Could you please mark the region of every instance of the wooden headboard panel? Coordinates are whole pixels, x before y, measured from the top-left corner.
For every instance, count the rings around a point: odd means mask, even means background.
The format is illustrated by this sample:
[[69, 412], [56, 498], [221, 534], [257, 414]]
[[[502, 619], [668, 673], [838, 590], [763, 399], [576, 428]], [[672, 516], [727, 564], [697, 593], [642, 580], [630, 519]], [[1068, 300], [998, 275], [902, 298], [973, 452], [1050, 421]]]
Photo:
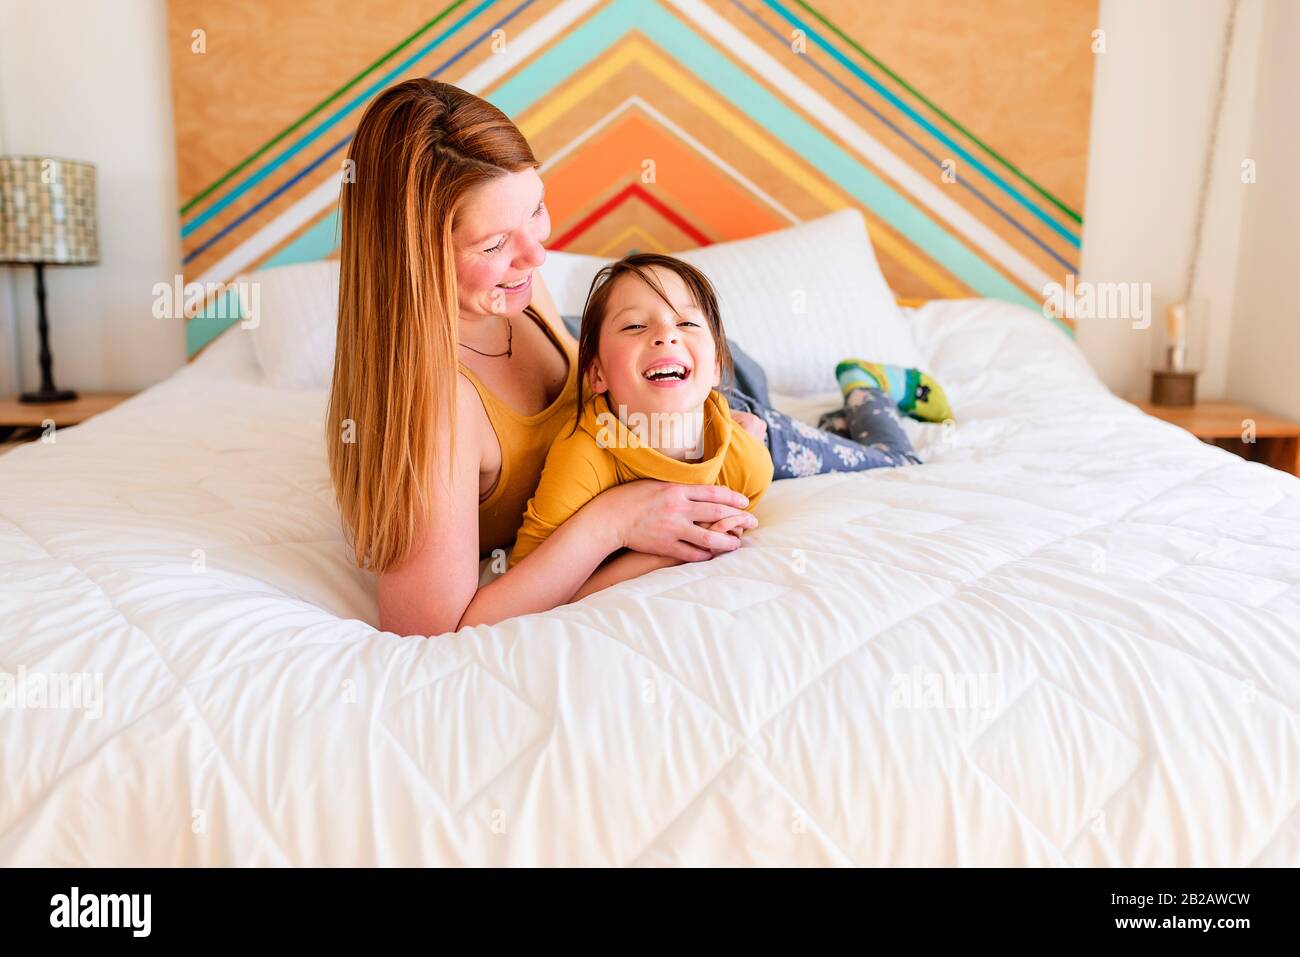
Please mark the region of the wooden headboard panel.
[[[633, 249], [675, 250], [757, 234], [853, 204], [863, 209], [885, 274], [899, 298], [990, 296], [1041, 306], [1041, 289], [1078, 269], [1098, 0], [984, 0], [980, 2], [864, 0], [405, 0], [277, 0], [256, 6], [233, 0], [168, 0], [185, 281], [219, 285], [257, 267], [335, 256], [337, 183], [350, 136], [366, 103], [381, 89], [410, 76], [432, 75], [484, 95], [517, 121], [542, 161], [553, 225], [551, 248], [611, 256]], [[235, 319], [231, 296], [218, 293], [187, 330], [191, 356]]]

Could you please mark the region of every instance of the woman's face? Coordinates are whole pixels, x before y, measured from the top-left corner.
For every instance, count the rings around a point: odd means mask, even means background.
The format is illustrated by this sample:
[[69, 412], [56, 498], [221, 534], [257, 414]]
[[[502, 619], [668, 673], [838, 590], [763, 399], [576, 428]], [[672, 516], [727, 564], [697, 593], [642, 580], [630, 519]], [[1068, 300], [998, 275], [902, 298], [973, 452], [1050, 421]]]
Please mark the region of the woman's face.
[[544, 184], [534, 168], [503, 174], [475, 188], [466, 198], [453, 231], [457, 268], [457, 287], [461, 316], [479, 318], [490, 315], [516, 315], [530, 303], [533, 272], [545, 261], [545, 251], [542, 244], [550, 234], [550, 219], [543, 200]]

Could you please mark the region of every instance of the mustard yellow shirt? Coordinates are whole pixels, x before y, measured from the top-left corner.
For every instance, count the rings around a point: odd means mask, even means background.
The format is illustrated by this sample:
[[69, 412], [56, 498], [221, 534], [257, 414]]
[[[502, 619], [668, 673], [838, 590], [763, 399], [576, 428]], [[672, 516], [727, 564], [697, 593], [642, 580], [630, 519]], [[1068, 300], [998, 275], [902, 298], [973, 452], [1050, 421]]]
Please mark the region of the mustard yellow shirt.
[[576, 433], [563, 428], [548, 453], [535, 494], [528, 503], [509, 563], [513, 567], [585, 504], [610, 487], [644, 478], [684, 484], [723, 485], [748, 497], [751, 511], [773, 480], [773, 463], [765, 444], [741, 428], [731, 416], [727, 401], [718, 391], [711, 391], [703, 408], [704, 460], [697, 462], [680, 461], [642, 443], [612, 411], [603, 393], [584, 402], [582, 417]]

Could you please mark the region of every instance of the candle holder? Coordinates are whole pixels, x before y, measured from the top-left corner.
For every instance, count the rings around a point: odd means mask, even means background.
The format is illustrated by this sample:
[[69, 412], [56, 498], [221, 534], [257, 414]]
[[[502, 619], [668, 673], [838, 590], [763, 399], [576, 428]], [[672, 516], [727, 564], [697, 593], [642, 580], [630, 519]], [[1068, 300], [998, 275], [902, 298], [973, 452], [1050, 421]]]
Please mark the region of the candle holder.
[[1164, 325], [1153, 338], [1153, 371], [1151, 397], [1152, 404], [1169, 407], [1185, 407], [1194, 405], [1196, 400], [1196, 379], [1201, 362], [1208, 304], [1205, 300], [1188, 300], [1170, 303], [1166, 308]]

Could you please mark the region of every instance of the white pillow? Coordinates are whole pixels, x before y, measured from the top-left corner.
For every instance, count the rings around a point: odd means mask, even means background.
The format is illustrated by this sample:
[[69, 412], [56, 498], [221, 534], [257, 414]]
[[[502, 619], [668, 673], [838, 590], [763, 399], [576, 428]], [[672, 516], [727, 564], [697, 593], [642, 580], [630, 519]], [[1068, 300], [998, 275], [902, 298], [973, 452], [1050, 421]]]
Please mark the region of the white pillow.
[[266, 384], [280, 388], [299, 389], [328, 388], [332, 379], [337, 327], [339, 263], [336, 259], [269, 268], [238, 276], [236, 282], [243, 314], [257, 324], [242, 334], [250, 336]]
[[[913, 367], [922, 363], [908, 324], [878, 266], [860, 210], [847, 209], [780, 231], [673, 254], [701, 269], [715, 285], [727, 334], [764, 367], [772, 391], [799, 397], [835, 389], [834, 366], [849, 357]], [[593, 274], [611, 259], [550, 252], [541, 270], [561, 314], [580, 314]]]
[[541, 269], [541, 274], [561, 316], [581, 315], [594, 274], [603, 266], [612, 260], [588, 255], [548, 251]]
[[791, 228], [675, 254], [703, 271], [716, 286], [726, 332], [764, 367], [772, 391], [800, 396], [836, 388], [835, 363], [849, 357], [910, 367], [920, 366], [920, 355], [906, 321], [880, 271], [859, 209], [845, 209]]

